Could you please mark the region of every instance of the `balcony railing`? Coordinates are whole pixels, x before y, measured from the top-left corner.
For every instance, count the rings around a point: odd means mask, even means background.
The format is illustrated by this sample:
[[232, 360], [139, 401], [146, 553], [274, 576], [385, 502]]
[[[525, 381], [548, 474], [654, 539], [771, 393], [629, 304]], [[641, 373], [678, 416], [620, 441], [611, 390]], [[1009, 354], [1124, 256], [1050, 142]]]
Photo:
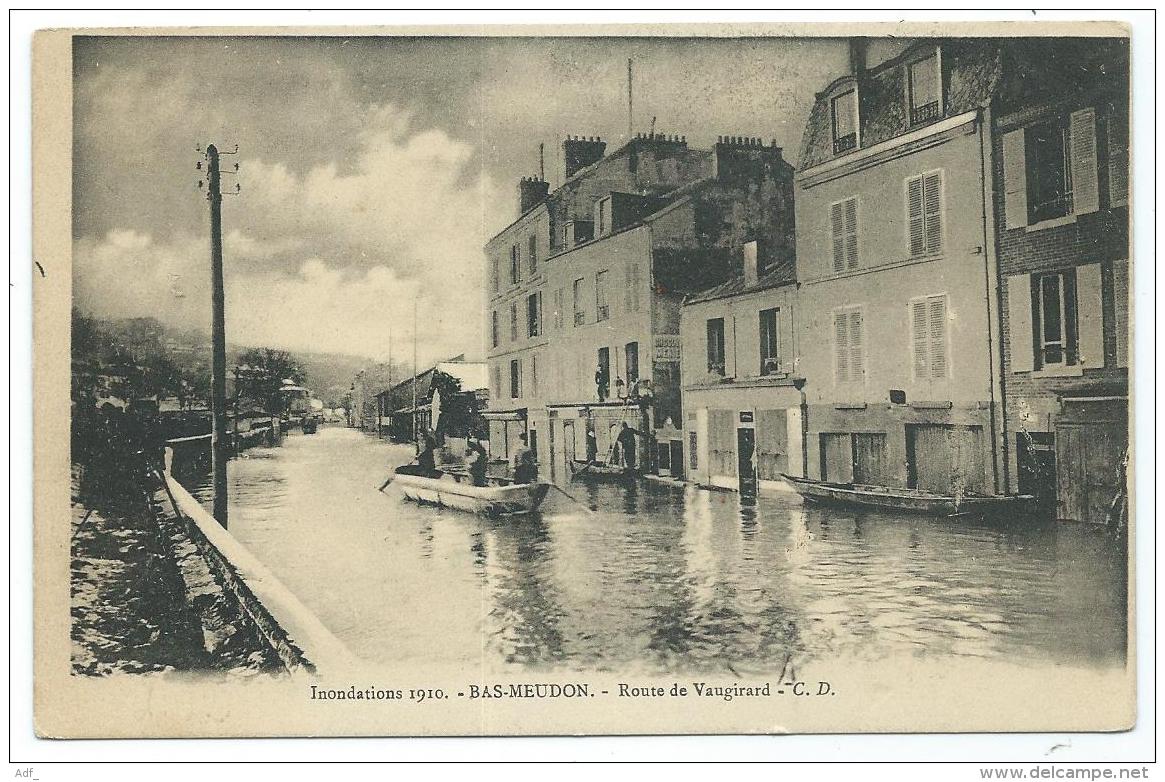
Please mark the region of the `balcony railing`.
[[725, 363], [722, 361], [709, 361], [707, 366], [709, 375], [710, 374], [718, 375], [722, 377], [725, 375]]
[[835, 138], [833, 144], [833, 151], [836, 154], [852, 149], [856, 147], [856, 132], [839, 138]]
[[911, 107], [910, 116], [911, 125], [916, 125], [929, 122], [939, 118], [941, 114], [940, 105], [938, 101], [934, 101], [917, 107]]
[[1065, 217], [1073, 212], [1073, 194], [1069, 192], [1038, 201], [1033, 201], [1030, 205], [1031, 217], [1033, 222], [1038, 222]]
[[777, 374], [781, 372], [781, 366], [777, 357], [766, 357], [762, 359], [761, 371], [761, 375], [765, 376]]
[[608, 319], [610, 315], [610, 310], [609, 305], [599, 305], [597, 308], [597, 321], [603, 321]]

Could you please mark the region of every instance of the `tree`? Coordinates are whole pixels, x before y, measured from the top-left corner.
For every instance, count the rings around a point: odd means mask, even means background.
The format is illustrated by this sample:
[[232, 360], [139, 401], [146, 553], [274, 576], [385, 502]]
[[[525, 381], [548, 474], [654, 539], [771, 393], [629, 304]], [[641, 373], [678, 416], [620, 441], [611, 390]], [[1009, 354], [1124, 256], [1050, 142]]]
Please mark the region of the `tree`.
[[243, 353], [238, 357], [239, 373], [239, 393], [240, 397], [261, 405], [267, 410], [272, 412], [281, 411], [282, 402], [279, 390], [285, 380], [290, 380], [297, 384], [303, 383], [305, 374], [298, 360], [286, 351], [267, 348], [252, 348]]

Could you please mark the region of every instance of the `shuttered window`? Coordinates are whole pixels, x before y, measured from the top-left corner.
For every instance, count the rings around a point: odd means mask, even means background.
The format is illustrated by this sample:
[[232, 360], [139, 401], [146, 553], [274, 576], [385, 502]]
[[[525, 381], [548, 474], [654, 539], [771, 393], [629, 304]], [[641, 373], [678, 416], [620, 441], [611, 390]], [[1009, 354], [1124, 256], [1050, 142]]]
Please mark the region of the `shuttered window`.
[[496, 257], [491, 259], [490, 270], [490, 283], [492, 292], [496, 293], [500, 290], [499, 267], [499, 262]]
[[834, 346], [836, 383], [840, 384], [864, 382], [864, 331], [863, 314], [859, 307], [834, 312]]
[[499, 319], [497, 311], [495, 310], [491, 312], [491, 343], [494, 348], [498, 347], [500, 342], [500, 336]]
[[510, 303], [510, 341], [517, 341], [518, 337], [518, 317], [517, 302]]
[[837, 272], [858, 268], [858, 260], [857, 200], [856, 196], [831, 204], [831, 219], [833, 258], [833, 270]]
[[948, 376], [947, 296], [943, 294], [914, 299], [910, 303], [910, 307], [914, 376], [916, 380], [944, 379]]
[[519, 399], [521, 391], [521, 364], [520, 360], [511, 360], [510, 365], [510, 395], [512, 399]]
[[706, 339], [707, 369], [709, 373], [725, 376], [725, 335], [723, 318], [707, 319], [706, 328]]
[[537, 273], [537, 243], [536, 236], [531, 235], [528, 240], [528, 265], [530, 274], [533, 275]]
[[562, 288], [557, 288], [554, 293], [554, 328], [561, 329], [563, 325], [564, 292]]
[[1096, 137], [1096, 112], [1092, 107], [1071, 113], [1070, 118], [1070, 153], [1071, 171], [1072, 211], [1077, 215], [1095, 212], [1099, 210], [1099, 192]]
[[1109, 204], [1113, 207], [1125, 205], [1128, 201], [1129, 129], [1128, 125], [1127, 106], [1113, 106], [1109, 114], [1106, 133], [1108, 162]]
[[942, 175], [940, 169], [906, 179], [906, 190], [908, 221], [908, 236], [909, 252], [911, 257], [920, 257], [939, 254], [942, 249]]
[[638, 262], [630, 261], [626, 267], [625, 272], [625, 287], [624, 298], [625, 310], [628, 312], [639, 312], [640, 304], [640, 268]]
[[1006, 227], [1012, 229], [1026, 226], [1028, 222], [1028, 213], [1025, 130], [1021, 128], [1003, 134], [1003, 172], [1004, 200]]
[[1114, 296], [1116, 365], [1120, 367], [1128, 367], [1128, 358], [1129, 326], [1128, 319], [1129, 313], [1128, 260], [1118, 260], [1113, 263], [1113, 284]]

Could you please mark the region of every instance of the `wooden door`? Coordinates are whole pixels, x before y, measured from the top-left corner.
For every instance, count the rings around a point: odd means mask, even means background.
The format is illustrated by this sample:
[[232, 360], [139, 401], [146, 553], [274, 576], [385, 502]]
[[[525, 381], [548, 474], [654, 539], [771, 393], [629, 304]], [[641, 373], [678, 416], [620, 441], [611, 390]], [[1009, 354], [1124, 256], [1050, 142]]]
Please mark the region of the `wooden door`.
[[758, 477], [763, 480], [780, 480], [781, 473], [788, 472], [788, 416], [785, 409], [777, 410], [758, 410], [757, 415], [757, 453]]
[[853, 482], [861, 484], [884, 485], [887, 479], [886, 462], [886, 435], [882, 433], [854, 433], [853, 438]]
[[1119, 424], [1058, 424], [1056, 435], [1057, 518], [1064, 520], [1097, 523], [1105, 522], [1109, 508], [1118, 491], [1119, 467], [1125, 446], [1125, 432]]
[[908, 486], [920, 490], [946, 494], [950, 492], [952, 483], [953, 462], [949, 427], [941, 425], [917, 424], [907, 426], [908, 478]]
[[820, 438], [820, 449], [821, 471], [822, 480], [840, 483], [852, 483], [854, 479], [853, 460], [853, 442], [850, 433], [821, 433]]

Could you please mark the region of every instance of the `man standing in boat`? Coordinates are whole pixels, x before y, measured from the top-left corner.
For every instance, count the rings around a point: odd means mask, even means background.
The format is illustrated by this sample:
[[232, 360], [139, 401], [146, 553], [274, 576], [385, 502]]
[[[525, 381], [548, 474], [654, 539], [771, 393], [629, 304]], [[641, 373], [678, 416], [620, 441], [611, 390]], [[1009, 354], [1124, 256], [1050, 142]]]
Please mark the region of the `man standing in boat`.
[[475, 487], [484, 487], [488, 484], [486, 478], [487, 470], [487, 457], [483, 448], [477, 441], [470, 439], [467, 444], [466, 459], [468, 472]]
[[518, 435], [522, 443], [515, 453], [513, 463], [513, 481], [517, 484], [537, 483], [538, 477], [537, 463], [534, 453], [528, 446], [528, 436], [525, 432]]

